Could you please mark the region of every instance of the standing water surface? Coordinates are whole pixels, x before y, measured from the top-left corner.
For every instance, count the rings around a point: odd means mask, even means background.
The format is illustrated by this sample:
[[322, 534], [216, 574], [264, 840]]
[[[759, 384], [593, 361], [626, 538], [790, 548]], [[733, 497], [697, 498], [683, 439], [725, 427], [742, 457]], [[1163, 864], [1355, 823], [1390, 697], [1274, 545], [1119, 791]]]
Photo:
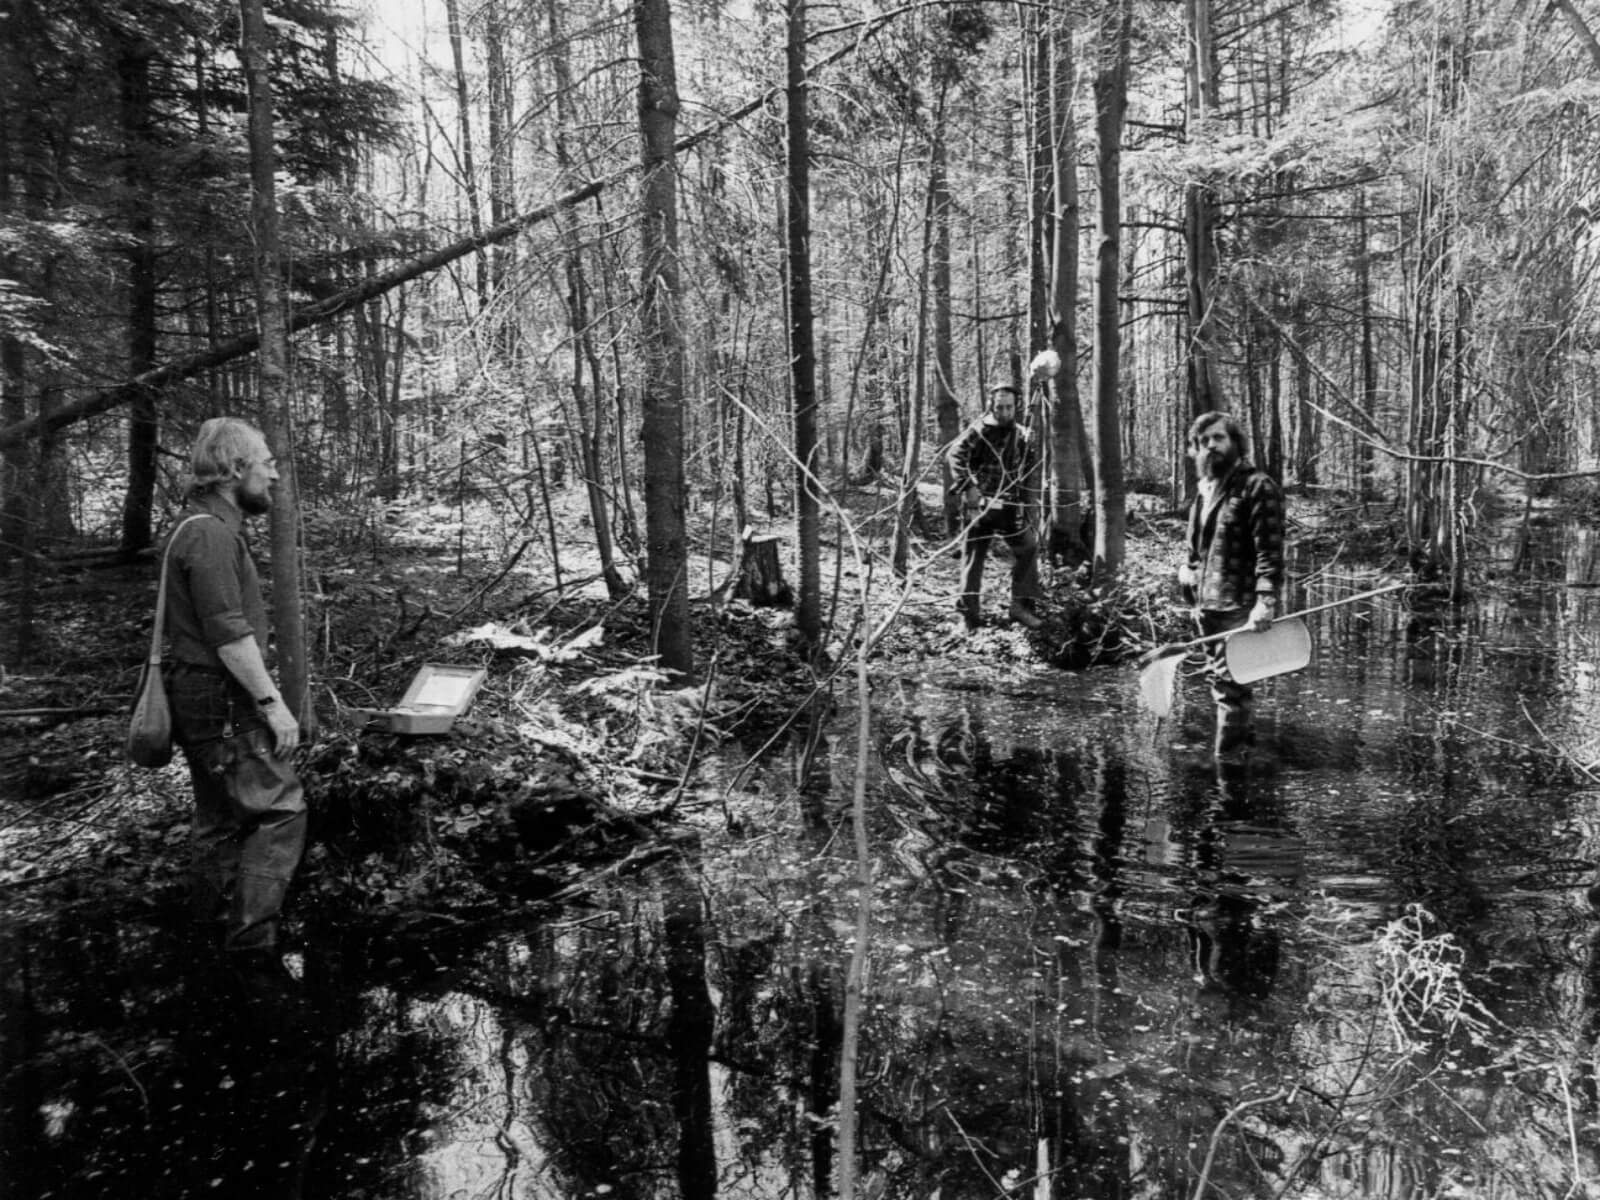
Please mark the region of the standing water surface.
[[[1158, 724], [1137, 707], [1135, 671], [938, 667], [913, 677], [875, 677], [868, 797], [874, 897], [858, 1067], [862, 1183], [868, 1194], [913, 1197], [1568, 1197], [1598, 1186], [1593, 1072], [1598, 981], [1587, 890], [1597, 857], [1596, 789], [1571, 783], [1596, 732], [1596, 599], [1581, 589], [1538, 589], [1427, 617], [1383, 603], [1315, 618], [1312, 666], [1257, 687], [1257, 750], [1242, 767], [1213, 764], [1205, 685], [1190, 671], [1170, 719]], [[192, 979], [169, 930], [109, 918], [8, 928], [3, 1111], [7, 1197], [810, 1197], [831, 1179], [844, 997], [858, 898], [850, 811], [856, 718], [842, 711], [824, 736], [824, 778], [797, 790], [781, 765], [692, 812], [700, 835], [680, 860], [606, 884], [561, 914], [356, 943], [325, 917], [305, 929], [303, 995], [249, 1000]]]

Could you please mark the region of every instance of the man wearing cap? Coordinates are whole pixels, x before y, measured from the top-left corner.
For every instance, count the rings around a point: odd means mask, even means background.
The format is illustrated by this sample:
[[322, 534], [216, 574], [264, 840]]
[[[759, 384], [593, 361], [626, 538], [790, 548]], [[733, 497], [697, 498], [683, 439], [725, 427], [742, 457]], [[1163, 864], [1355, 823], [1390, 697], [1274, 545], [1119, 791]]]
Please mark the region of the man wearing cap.
[[1033, 608], [1043, 595], [1038, 576], [1038, 538], [1031, 517], [1037, 503], [1039, 461], [1038, 444], [1030, 429], [1016, 422], [1018, 391], [1009, 385], [991, 388], [989, 409], [963, 431], [948, 450], [953, 492], [959, 497], [965, 529], [959, 614], [967, 632], [979, 628], [981, 584], [985, 561], [993, 539], [1003, 538], [1012, 554], [1010, 619], [1031, 630], [1043, 624]]
[[193, 781], [192, 858], [194, 917], [203, 936], [213, 938], [243, 977], [276, 976], [284, 970], [278, 954], [279, 923], [285, 895], [304, 849], [306, 817], [303, 789], [289, 757], [299, 743], [300, 729], [266, 666], [268, 623], [261, 587], [243, 529], [246, 518], [268, 513], [279, 472], [262, 433], [242, 419], [223, 417], [205, 421], [192, 448], [192, 472], [184, 518], [174, 532], [168, 556], [167, 632], [173, 644], [166, 671], [176, 740], [184, 752]]
[[[1278, 483], [1245, 460], [1246, 444], [1242, 426], [1232, 415], [1213, 410], [1195, 418], [1188, 432], [1188, 446], [1196, 466], [1199, 487], [1189, 517], [1187, 562], [1179, 568], [1178, 579], [1186, 600], [1193, 603], [1203, 636], [1242, 628], [1265, 629], [1273, 622], [1284, 580], [1284, 502]], [[1219, 760], [1241, 755], [1251, 740], [1251, 688], [1234, 681], [1227, 671], [1223, 641], [1208, 645], [1211, 690], [1216, 707], [1215, 751]]]

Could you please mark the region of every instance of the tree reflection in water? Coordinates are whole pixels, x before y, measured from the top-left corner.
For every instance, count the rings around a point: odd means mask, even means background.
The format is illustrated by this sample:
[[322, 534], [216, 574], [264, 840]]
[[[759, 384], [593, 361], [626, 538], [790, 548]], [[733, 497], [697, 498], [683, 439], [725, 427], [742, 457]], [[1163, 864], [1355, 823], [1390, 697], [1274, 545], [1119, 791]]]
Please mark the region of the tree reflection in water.
[[[1167, 726], [1139, 716], [1131, 677], [1016, 671], [979, 689], [953, 674], [880, 687], [870, 784], [876, 894], [861, 1069], [863, 1180], [884, 1196], [1150, 1197], [1331, 1195], [1399, 1200], [1416, 1195], [1560, 1196], [1593, 1183], [1597, 952], [1585, 894], [1597, 853], [1592, 797], [1543, 752], [1528, 722], [1576, 747], [1596, 726], [1594, 613], [1573, 595], [1461, 612], [1328, 614], [1312, 669], [1261, 687], [1259, 753], [1244, 769], [1217, 770], [1206, 751], [1210, 711], [1194, 679]], [[697, 837], [645, 874], [612, 878], [563, 913], [512, 914], [471, 928], [435, 923], [354, 933], [346, 914], [322, 914], [307, 928], [305, 996], [313, 1022], [266, 1044], [206, 1015], [228, 1010], [189, 991], [162, 913], [110, 914], [89, 902], [7, 931], [0, 995], [6, 1197], [181, 1196], [222, 1177], [239, 1194], [353, 1198], [821, 1196], [830, 1192], [843, 982], [855, 910], [846, 767], [854, 756], [852, 716], [843, 711], [796, 747], [817, 751], [803, 790], [786, 762], [702, 812]]]

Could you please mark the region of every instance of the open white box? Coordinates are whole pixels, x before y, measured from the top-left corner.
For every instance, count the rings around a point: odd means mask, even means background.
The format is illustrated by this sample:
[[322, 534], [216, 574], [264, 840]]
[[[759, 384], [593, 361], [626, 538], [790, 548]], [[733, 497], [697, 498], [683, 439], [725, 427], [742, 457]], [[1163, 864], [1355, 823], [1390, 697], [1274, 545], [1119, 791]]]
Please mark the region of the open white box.
[[402, 734], [432, 734], [449, 732], [457, 718], [467, 709], [486, 675], [485, 668], [433, 663], [425, 663], [418, 669], [401, 701], [390, 709], [356, 708], [351, 709], [362, 728]]

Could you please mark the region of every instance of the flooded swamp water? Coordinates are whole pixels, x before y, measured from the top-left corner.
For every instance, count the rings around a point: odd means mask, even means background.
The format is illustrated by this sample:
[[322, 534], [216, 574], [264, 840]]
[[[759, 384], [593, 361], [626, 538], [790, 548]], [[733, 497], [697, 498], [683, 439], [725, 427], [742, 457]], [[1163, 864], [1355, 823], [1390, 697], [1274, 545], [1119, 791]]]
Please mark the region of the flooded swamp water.
[[[867, 784], [873, 900], [860, 1030], [859, 1142], [865, 1195], [930, 1198], [1593, 1196], [1600, 1187], [1593, 1071], [1600, 966], [1588, 893], [1600, 852], [1600, 792], [1562, 760], [1592, 761], [1600, 732], [1600, 594], [1553, 584], [1422, 615], [1385, 601], [1315, 617], [1312, 666], [1257, 687], [1258, 747], [1242, 767], [1214, 764], [1205, 684], [1191, 669], [1166, 722], [1141, 712], [1133, 669], [973, 671], [954, 661], [911, 677], [875, 676]], [[322, 915], [307, 920], [298, 995], [248, 1000], [186, 969], [184, 950], [158, 922], [46, 923], [7, 933], [4, 1038], [5, 1197], [305, 1196], [350, 1198], [805, 1197], [829, 1194], [847, 969], [856, 934], [855, 714], [841, 709], [819, 746], [823, 775], [801, 790], [781, 763], [730, 795], [710, 788], [690, 815], [700, 831], [682, 857], [603, 885], [560, 914], [371, 942]], [[1308, 603], [1361, 588], [1329, 581]]]

